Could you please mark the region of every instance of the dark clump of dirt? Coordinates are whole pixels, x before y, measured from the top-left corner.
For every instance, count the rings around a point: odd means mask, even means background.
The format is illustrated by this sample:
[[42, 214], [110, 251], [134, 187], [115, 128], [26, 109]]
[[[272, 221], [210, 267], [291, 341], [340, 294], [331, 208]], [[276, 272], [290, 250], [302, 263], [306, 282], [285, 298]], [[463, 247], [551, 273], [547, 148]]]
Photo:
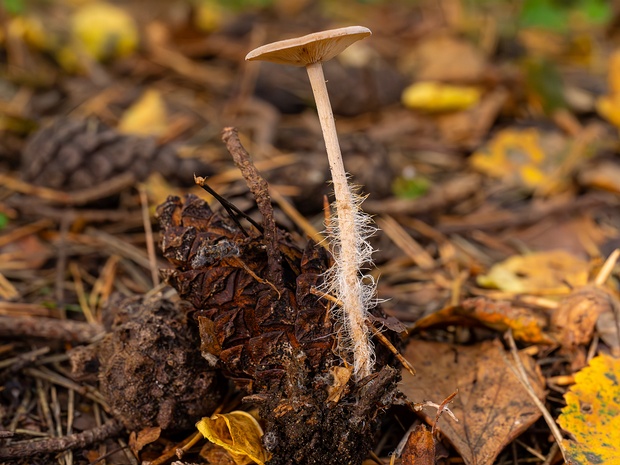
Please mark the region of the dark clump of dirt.
[[97, 377], [102, 392], [117, 418], [131, 431], [157, 426], [169, 431], [186, 430], [192, 428], [197, 418], [211, 414], [222, 401], [224, 383], [219, 373], [211, 369], [200, 354], [198, 329], [187, 315], [187, 304], [171, 301], [159, 294], [151, 297], [114, 298], [107, 307], [116, 314], [110, 331], [100, 343], [75, 349], [71, 355], [74, 374], [80, 379]]

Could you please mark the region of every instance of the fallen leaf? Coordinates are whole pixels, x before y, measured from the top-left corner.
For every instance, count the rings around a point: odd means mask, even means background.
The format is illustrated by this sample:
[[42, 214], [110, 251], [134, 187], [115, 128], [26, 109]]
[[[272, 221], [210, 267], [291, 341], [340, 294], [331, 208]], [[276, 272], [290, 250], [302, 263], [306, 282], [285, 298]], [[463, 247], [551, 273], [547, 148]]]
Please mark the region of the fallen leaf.
[[597, 321], [596, 326], [597, 333], [606, 345], [609, 346], [611, 353], [615, 356], [620, 356], [620, 336], [616, 318], [620, 315], [616, 315], [616, 312], [607, 311], [600, 315]]
[[[542, 415], [505, 362], [502, 345], [497, 340], [466, 347], [440, 343], [411, 340], [404, 354], [405, 358], [415, 366], [417, 371], [415, 378], [404, 371], [400, 389], [410, 399], [428, 399], [436, 401], [446, 398], [458, 387], [458, 393], [450, 408], [459, 420], [459, 424], [443, 416], [439, 423], [439, 429], [461, 455], [466, 465], [491, 465], [503, 448], [539, 418]], [[544, 399], [544, 381], [533, 359], [522, 353], [521, 358], [527, 371], [531, 383], [538, 397]], [[429, 414], [422, 412], [428, 424], [435, 420], [435, 412]]]
[[598, 356], [591, 360], [590, 365], [579, 372], [575, 376], [575, 383], [565, 395], [566, 405], [558, 419], [559, 426], [571, 434], [574, 439], [563, 441], [571, 465], [620, 464], [620, 360], [603, 354]]
[[402, 102], [407, 108], [432, 112], [443, 112], [465, 110], [478, 103], [481, 96], [481, 92], [478, 88], [469, 86], [458, 86], [439, 83], [440, 82], [418, 82], [411, 85], [404, 90], [402, 96]]
[[435, 117], [435, 121], [437, 125], [442, 138], [446, 142], [471, 150], [479, 146], [481, 142], [488, 132], [501, 110], [508, 96], [507, 91], [501, 87], [491, 92], [487, 92], [481, 99], [479, 103], [466, 110], [450, 113], [440, 114]]
[[418, 81], [468, 82], [480, 81], [484, 77], [487, 67], [487, 60], [482, 51], [477, 48], [470, 42], [458, 37], [454, 37], [449, 34], [439, 33], [422, 38], [419, 44], [415, 47], [401, 59], [399, 67], [403, 73], [413, 75]]
[[160, 437], [161, 431], [161, 427], [147, 427], [138, 432], [132, 432], [130, 436], [129, 444], [131, 449], [136, 455], [140, 451], [147, 445], [156, 441]]
[[71, 28], [74, 39], [81, 47], [87, 53], [93, 58], [100, 61], [128, 56], [136, 50], [139, 39], [137, 27], [132, 17], [123, 9], [105, 2], [94, 2], [85, 4], [75, 12], [71, 20]]
[[554, 250], [519, 256], [514, 256], [493, 266], [486, 275], [482, 275], [477, 278], [478, 285], [495, 288], [514, 293], [546, 294], [557, 293], [565, 293], [571, 288], [587, 285], [589, 270], [589, 263], [562, 250]]
[[506, 301], [495, 301], [481, 297], [466, 299], [458, 305], [447, 307], [431, 314], [416, 321], [412, 329], [423, 329], [432, 327], [452, 325], [471, 326], [476, 325], [488, 327], [502, 333], [511, 328], [515, 339], [532, 344], [555, 344], [555, 340], [546, 334], [545, 330], [549, 323], [547, 318], [544, 314], [537, 312], [530, 308], [516, 306]]
[[345, 391], [345, 389], [350, 378], [352, 373], [352, 367], [345, 367], [335, 366], [330, 369], [330, 373], [333, 379], [333, 383], [328, 388], [328, 395], [327, 402], [338, 402]]
[[263, 465], [271, 458], [269, 453], [263, 447], [261, 439], [263, 433], [261, 427], [253, 416], [243, 411], [235, 411], [225, 414], [215, 414], [210, 417], [205, 417], [196, 424], [197, 429], [210, 441], [226, 449], [237, 465], [245, 465], [254, 462]]
[[553, 312], [551, 318], [551, 330], [564, 349], [570, 351], [574, 350], [577, 346], [589, 344], [592, 339], [596, 323], [600, 315], [606, 312], [613, 313], [613, 307], [612, 296], [604, 289], [592, 285], [588, 285], [575, 290], [561, 300], [558, 306]]
[[401, 461], [402, 465], [435, 465], [435, 441], [432, 432], [428, 430], [424, 424], [421, 424], [416, 426], [409, 436], [406, 443], [401, 456]]
[[160, 92], [154, 89], [149, 89], [130, 107], [123, 114], [118, 125], [118, 130], [123, 133], [132, 134], [158, 136], [162, 135], [167, 129], [167, 112], [165, 104]]
[[558, 133], [552, 132], [541, 134], [537, 129], [529, 128], [527, 129], [506, 129], [501, 131], [483, 148], [473, 153], [469, 160], [473, 168], [491, 177], [497, 178], [509, 183], [530, 189], [534, 189], [550, 182], [550, 174], [559, 163], [558, 159], [568, 152], [568, 145], [566, 139]]
[[[620, 194], [620, 165], [616, 162], [605, 160], [599, 162], [582, 170], [578, 174], [578, 179], [581, 186], [586, 187], [592, 187], [604, 190], [618, 194]], [[616, 107], [620, 109], [620, 104]]]
[[598, 113], [604, 118], [617, 127], [620, 128], [620, 112], [619, 108], [620, 100], [620, 49], [610, 55], [608, 62], [608, 86], [610, 93], [599, 97], [596, 102], [596, 108]]

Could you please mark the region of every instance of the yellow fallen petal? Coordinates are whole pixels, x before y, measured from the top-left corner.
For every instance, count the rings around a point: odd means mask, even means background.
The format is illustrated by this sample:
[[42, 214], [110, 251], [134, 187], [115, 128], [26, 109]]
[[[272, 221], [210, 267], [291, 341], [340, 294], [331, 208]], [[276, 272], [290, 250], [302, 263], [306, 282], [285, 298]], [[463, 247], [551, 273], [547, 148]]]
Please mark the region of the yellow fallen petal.
[[416, 83], [406, 88], [402, 95], [402, 101], [405, 106], [412, 109], [436, 112], [455, 111], [464, 110], [478, 103], [481, 96], [481, 91], [474, 87], [449, 85], [431, 81]]
[[263, 433], [261, 427], [253, 416], [243, 411], [234, 411], [226, 414], [214, 414], [209, 418], [205, 417], [196, 424], [197, 429], [210, 441], [225, 448], [229, 453], [237, 465], [247, 465], [253, 462], [262, 465], [271, 459], [271, 455], [263, 448], [261, 438]]

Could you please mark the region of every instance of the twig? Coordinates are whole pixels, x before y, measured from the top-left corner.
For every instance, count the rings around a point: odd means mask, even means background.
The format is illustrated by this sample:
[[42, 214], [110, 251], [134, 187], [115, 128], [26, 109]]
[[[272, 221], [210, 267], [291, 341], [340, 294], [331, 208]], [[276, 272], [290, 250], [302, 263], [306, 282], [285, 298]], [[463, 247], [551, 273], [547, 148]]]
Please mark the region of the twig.
[[88, 188], [71, 192], [65, 192], [38, 186], [30, 184], [8, 175], [0, 174], [0, 185], [9, 190], [37, 197], [44, 201], [68, 205], [81, 205], [113, 195], [135, 184], [135, 176], [130, 172], [125, 172], [101, 184]]
[[236, 165], [241, 172], [246, 181], [248, 187], [254, 196], [259, 210], [263, 217], [264, 234], [267, 250], [269, 266], [268, 276], [270, 281], [275, 283], [276, 287], [281, 288], [283, 281], [281, 255], [278, 245], [277, 229], [270, 197], [268, 184], [253, 164], [250, 156], [240, 142], [236, 128], [228, 127], [223, 130], [222, 138]]
[[39, 454], [48, 454], [60, 452], [70, 449], [83, 448], [91, 444], [105, 440], [118, 434], [123, 430], [122, 424], [114, 419], [98, 427], [79, 433], [65, 436], [39, 440], [16, 442], [0, 447], [0, 459], [16, 459], [30, 457]]
[[[505, 338], [508, 342], [514, 363], [510, 363], [506, 358], [505, 362], [510, 369], [515, 375], [522, 385], [534, 403], [541, 412], [555, 439], [563, 455], [565, 462], [569, 463], [567, 458], [566, 451], [563, 445], [563, 436], [553, 417], [543, 403], [539, 399], [529, 381], [529, 379], [519, 355], [511, 330], [505, 332]], [[504, 355], [502, 350], [502, 357]]]
[[139, 192], [142, 210], [142, 215], [144, 227], [147, 250], [153, 286], [156, 287], [159, 285], [159, 278], [156, 253], [154, 243], [152, 227], [150, 219], [148, 204], [148, 199], [145, 187], [142, 184], [139, 188]]
[[36, 337], [78, 343], [88, 343], [96, 336], [105, 331], [101, 325], [94, 323], [89, 323], [71, 320], [62, 320], [51, 318], [38, 317], [0, 316], [0, 336], [5, 337]]

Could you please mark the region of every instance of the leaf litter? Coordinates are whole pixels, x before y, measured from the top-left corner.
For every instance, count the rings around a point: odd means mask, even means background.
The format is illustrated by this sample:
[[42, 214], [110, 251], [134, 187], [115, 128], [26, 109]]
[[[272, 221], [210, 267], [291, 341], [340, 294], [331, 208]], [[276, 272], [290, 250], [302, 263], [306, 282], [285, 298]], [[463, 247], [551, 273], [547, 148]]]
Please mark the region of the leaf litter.
[[[1, 13], [0, 172], [0, 267], [1, 405], [0, 456], [18, 463], [87, 463], [106, 458], [117, 463], [166, 463], [179, 457], [185, 463], [235, 463], [226, 449], [202, 442], [193, 425], [201, 419], [258, 409], [263, 434], [241, 432], [257, 460], [261, 446], [276, 452], [271, 463], [306, 463], [323, 443], [353, 437], [351, 450], [380, 463], [556, 463], [562, 453], [572, 463], [613, 463], [613, 395], [618, 326], [617, 250], [619, 242], [617, 141], [618, 52], [613, 51], [615, 17], [598, 0], [581, 0], [568, 6], [550, 2], [441, 3], [373, 2], [210, 2], [155, 2], [147, 9], [130, 5], [17, 2]], [[403, 372], [399, 395], [395, 394], [396, 369], [356, 386], [349, 366], [336, 363], [327, 308], [335, 302], [314, 289], [330, 258], [304, 238], [323, 229], [327, 169], [304, 75], [241, 64], [247, 51], [272, 40], [344, 24], [367, 25], [374, 34], [371, 42], [324, 66], [347, 168], [369, 197], [364, 205], [383, 229], [373, 238], [381, 309], [370, 322], [415, 366], [413, 378], [378, 340], [384, 363]], [[218, 134], [226, 126], [235, 126], [278, 205], [271, 214], [263, 198], [259, 210]], [[509, 329], [519, 344], [528, 390], [517, 380], [498, 337]], [[156, 207], [191, 192], [207, 202], [180, 200], [155, 238], [150, 226]], [[292, 321], [284, 308], [264, 305], [279, 294], [305, 317]], [[302, 363], [285, 350], [284, 340], [300, 340], [306, 357]], [[263, 241], [253, 225], [272, 215], [271, 240]], [[192, 310], [156, 275], [159, 269], [194, 306]], [[216, 379], [224, 373], [247, 390], [227, 389]], [[215, 195], [191, 186], [195, 174], [203, 178]], [[567, 435], [550, 440], [551, 423], [559, 423]], [[395, 316], [409, 329], [398, 342]], [[418, 91], [411, 103], [401, 101], [408, 86]], [[280, 253], [283, 270], [265, 266]], [[220, 305], [233, 312], [224, 318], [216, 312]], [[163, 255], [153, 242], [164, 237]], [[230, 225], [225, 210], [242, 225]], [[447, 406], [439, 405], [459, 388]], [[299, 18], [312, 18], [312, 29]]]

